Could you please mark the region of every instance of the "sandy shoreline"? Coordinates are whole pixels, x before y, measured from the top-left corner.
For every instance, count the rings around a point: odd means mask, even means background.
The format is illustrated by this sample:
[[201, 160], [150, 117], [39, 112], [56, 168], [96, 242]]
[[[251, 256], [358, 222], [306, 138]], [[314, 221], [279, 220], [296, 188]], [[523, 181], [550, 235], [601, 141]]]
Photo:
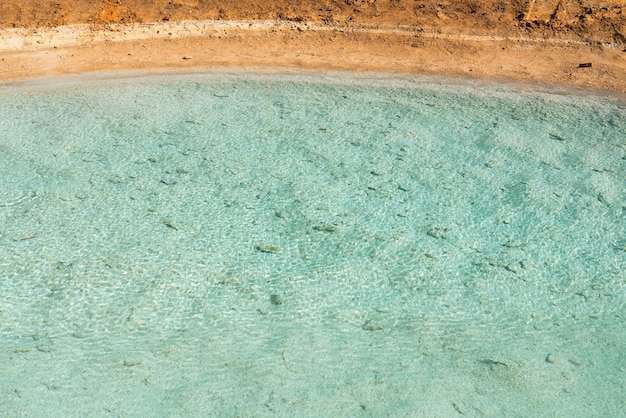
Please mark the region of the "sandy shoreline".
[[[626, 54], [619, 45], [591, 44], [575, 39], [509, 37], [456, 32], [446, 33], [434, 27], [367, 25], [327, 25], [316, 22], [267, 21], [191, 21], [142, 24], [74, 25], [32, 29], [0, 29], [0, 84], [35, 78], [117, 70], [178, 69], [190, 70], [251, 67], [296, 70], [372, 71], [408, 74], [440, 75], [562, 85], [618, 93], [626, 93]], [[591, 68], [579, 67], [583, 63], [593, 63]]]

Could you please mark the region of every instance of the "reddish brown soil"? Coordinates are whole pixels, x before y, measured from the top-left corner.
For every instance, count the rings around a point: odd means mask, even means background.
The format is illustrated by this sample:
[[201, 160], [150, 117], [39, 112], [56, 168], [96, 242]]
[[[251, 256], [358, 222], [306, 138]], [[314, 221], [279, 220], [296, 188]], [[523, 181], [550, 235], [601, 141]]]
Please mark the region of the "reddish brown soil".
[[[304, 69], [330, 69], [438, 74], [562, 84], [626, 93], [626, 0], [250, 0], [2, 0], [0, 4], [0, 81], [97, 71], [183, 67], [208, 68], [221, 67], [274, 67]], [[173, 35], [167, 25], [187, 20], [216, 22], [240, 21], [242, 25], [229, 29], [190, 33], [185, 27]], [[88, 24], [68, 29], [78, 32], [75, 43], [56, 42], [56, 26]], [[130, 35], [137, 27], [111, 25], [116, 24], [149, 24], [154, 36], [139, 39]], [[249, 30], [246, 21], [282, 21], [290, 24]], [[15, 46], [16, 36], [25, 39], [22, 46]], [[592, 67], [580, 67], [585, 63], [592, 63]]]
[[626, 46], [626, 0], [589, 1], [585, 0], [258, 0], [249, 1], [231, 0], [6, 0], [0, 3], [0, 27], [46, 27], [82, 23], [138, 23], [189, 20], [225, 19], [232, 20], [269, 20], [312, 21], [328, 23], [341, 23], [352, 22], [389, 25], [413, 25], [427, 27], [439, 27], [449, 32], [453, 30], [486, 34], [545, 36], [563, 38], [573, 38], [606, 43], [617, 43]]

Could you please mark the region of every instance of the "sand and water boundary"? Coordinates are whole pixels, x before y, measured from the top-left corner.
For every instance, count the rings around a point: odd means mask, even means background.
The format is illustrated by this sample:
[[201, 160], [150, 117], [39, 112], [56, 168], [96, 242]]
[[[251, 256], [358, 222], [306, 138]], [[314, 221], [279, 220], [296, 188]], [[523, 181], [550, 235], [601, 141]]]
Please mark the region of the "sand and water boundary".
[[[5, 84], [36, 78], [99, 72], [138, 70], [167, 71], [197, 71], [242, 68], [254, 68], [288, 70], [356, 71], [455, 76], [502, 81], [538, 83], [591, 89], [601, 94], [626, 93], [626, 54], [618, 44], [594, 43], [574, 39], [483, 35], [407, 25], [325, 24], [320, 22], [267, 20], [196, 20], [191, 21], [121, 24], [81, 24], [41, 28], [13, 28], [0, 30], [0, 82]], [[580, 66], [591, 62], [591, 67]]]

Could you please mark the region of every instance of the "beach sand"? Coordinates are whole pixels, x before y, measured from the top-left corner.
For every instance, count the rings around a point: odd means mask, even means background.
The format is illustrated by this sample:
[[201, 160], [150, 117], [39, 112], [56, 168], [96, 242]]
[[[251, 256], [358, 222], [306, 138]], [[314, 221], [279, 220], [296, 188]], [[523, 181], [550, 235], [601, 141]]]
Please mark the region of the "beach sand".
[[178, 14], [156, 0], [152, 6], [133, 1], [76, 2], [72, 8], [63, 2], [44, 3], [36, 10], [31, 2], [21, 2], [20, 13], [6, 5], [0, 7], [0, 82], [12, 82], [33, 78], [116, 70], [177, 69], [198, 71], [226, 68], [260, 68], [368, 71], [443, 75], [552, 84], [626, 93], [626, 24], [625, 7], [618, 4], [586, 2], [589, 7], [576, 9], [567, 2], [540, 2], [543, 8], [526, 6], [516, 9], [510, 5], [498, 12], [489, 1], [474, 2], [480, 13], [460, 7], [466, 2], [423, 2], [411, 9], [405, 0], [394, 2], [334, 2], [324, 9], [310, 2], [298, 5], [277, 1], [263, 8], [256, 3], [245, 5], [226, 2], [220, 10], [201, 8], [204, 3], [195, 1], [180, 2]]

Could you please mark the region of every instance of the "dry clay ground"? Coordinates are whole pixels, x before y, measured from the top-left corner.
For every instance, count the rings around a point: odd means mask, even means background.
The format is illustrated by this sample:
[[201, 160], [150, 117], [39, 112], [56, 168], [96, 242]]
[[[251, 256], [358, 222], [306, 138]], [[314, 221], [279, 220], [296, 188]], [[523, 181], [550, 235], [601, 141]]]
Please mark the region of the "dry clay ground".
[[393, 71], [413, 73], [429, 73], [556, 83], [626, 92], [626, 0], [587, 1], [583, 0], [285, 0], [252, 1], [165, 0], [8, 0], [0, 3], [0, 79], [7, 80], [99, 70], [187, 67], [210, 68], [226, 66]]
[[83, 23], [139, 23], [190, 20], [275, 20], [323, 22], [327, 24], [352, 22], [365, 24], [433, 26], [443, 29], [506, 35], [519, 35], [530, 34], [538, 36], [585, 39], [596, 41], [626, 44], [626, 2], [622, 0], [589, 1], [585, 0], [306, 0], [265, 0], [259, 1], [223, 0], [7, 0], [0, 3], [0, 27], [44, 27]]

